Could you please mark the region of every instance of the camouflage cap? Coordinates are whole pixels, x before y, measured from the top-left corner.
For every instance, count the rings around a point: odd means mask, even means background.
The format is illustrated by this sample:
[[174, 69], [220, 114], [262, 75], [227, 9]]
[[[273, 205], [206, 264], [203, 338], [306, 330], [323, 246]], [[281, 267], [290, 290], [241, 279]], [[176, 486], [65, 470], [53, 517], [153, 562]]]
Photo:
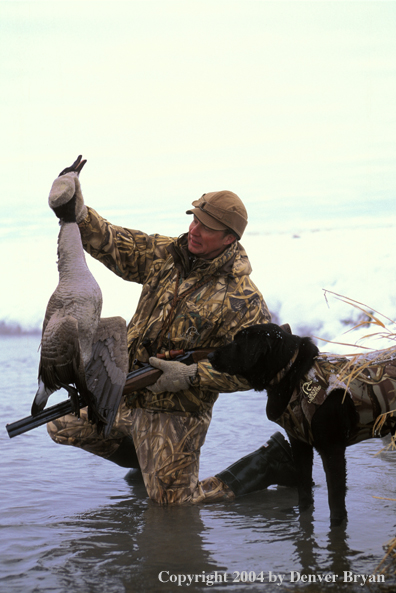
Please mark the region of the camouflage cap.
[[194, 214], [199, 221], [210, 229], [217, 230], [224, 230], [228, 228], [235, 232], [240, 240], [246, 227], [248, 220], [247, 212], [243, 203], [235, 193], [225, 190], [220, 191], [203, 194], [199, 200], [192, 202], [194, 208], [185, 212], [188, 214]]

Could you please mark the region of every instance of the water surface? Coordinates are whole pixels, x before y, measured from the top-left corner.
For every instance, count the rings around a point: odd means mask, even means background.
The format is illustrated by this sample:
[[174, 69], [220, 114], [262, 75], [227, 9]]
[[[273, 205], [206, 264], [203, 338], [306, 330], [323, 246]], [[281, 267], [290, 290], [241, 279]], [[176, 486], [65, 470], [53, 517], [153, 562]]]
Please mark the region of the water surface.
[[[140, 476], [77, 449], [54, 445], [43, 427], [9, 440], [4, 425], [28, 414], [36, 387], [39, 336], [0, 338], [0, 355], [2, 378], [0, 398], [2, 427], [0, 434], [3, 455], [0, 467], [0, 589], [8, 593], [63, 592], [121, 593], [188, 590], [255, 591], [363, 591], [360, 575], [371, 575], [384, 555], [383, 545], [395, 536], [395, 502], [374, 497], [395, 498], [395, 453], [376, 455], [383, 445], [378, 439], [348, 448], [348, 504], [349, 518], [347, 527], [330, 531], [325, 480], [319, 457], [315, 456], [315, 510], [299, 517], [296, 490], [276, 487], [231, 502], [204, 506], [160, 507], [148, 500]], [[201, 477], [212, 475], [262, 444], [278, 428], [265, 419], [265, 396], [253, 392], [221, 395], [214, 409], [214, 418], [202, 452]], [[388, 578], [384, 585], [371, 585], [370, 591], [392, 590], [396, 583]], [[305, 584], [297, 576], [305, 574], [316, 580], [315, 584]], [[319, 578], [332, 578], [333, 574], [340, 575], [336, 583], [319, 582]], [[356, 583], [343, 582], [344, 570], [349, 577], [358, 579]], [[247, 584], [232, 582], [239, 577], [256, 582]], [[178, 585], [189, 574], [196, 582]], [[210, 585], [210, 575], [217, 575], [218, 584]], [[284, 583], [272, 582], [277, 574], [284, 577]]]

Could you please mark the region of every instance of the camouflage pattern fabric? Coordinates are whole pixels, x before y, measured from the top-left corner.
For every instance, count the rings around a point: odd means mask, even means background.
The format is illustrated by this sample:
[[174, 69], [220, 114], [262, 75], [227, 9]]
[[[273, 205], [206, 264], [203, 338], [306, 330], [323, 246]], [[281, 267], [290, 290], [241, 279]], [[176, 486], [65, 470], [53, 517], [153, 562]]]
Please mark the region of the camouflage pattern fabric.
[[[317, 409], [334, 389], [345, 389], [345, 397], [352, 397], [358, 416], [358, 422], [355, 432], [349, 436], [348, 446], [373, 437], [383, 437], [390, 433], [396, 427], [396, 418], [388, 414], [382, 426], [374, 431], [374, 427], [379, 416], [396, 408], [396, 360], [390, 360], [368, 366], [363, 364], [360, 370], [358, 361], [351, 367], [349, 359], [328, 355], [324, 353], [317, 358], [315, 364], [301, 383], [300, 388], [294, 392], [287, 408], [283, 414], [276, 422], [286, 430], [291, 435], [312, 445], [313, 441], [311, 426], [313, 416]], [[352, 373], [352, 380], [347, 381], [345, 371], [347, 367], [348, 374]]]
[[88, 408], [81, 408], [79, 418], [73, 414], [69, 414], [48, 423], [47, 428], [49, 434], [54, 441], [59, 444], [75, 446], [83, 449], [91, 453], [106, 459], [115, 453], [125, 437], [131, 435], [132, 423], [131, 411], [122, 403], [119, 407], [118, 411], [108, 438], [104, 439], [103, 436], [98, 436], [96, 426], [89, 421], [87, 412]]
[[[209, 348], [224, 345], [242, 328], [250, 325], [269, 322], [270, 315], [261, 294], [250, 279], [251, 267], [243, 247], [236, 241], [213, 261], [190, 258], [187, 249], [187, 234], [177, 239], [158, 235], [148, 235], [142, 232], [112, 225], [101, 217], [92, 209], [88, 207], [88, 215], [79, 225], [83, 244], [86, 251], [123, 279], [142, 284], [143, 288], [136, 312], [128, 327], [129, 370], [139, 367], [137, 361], [147, 362], [150, 355], [173, 349]], [[219, 392], [249, 391], [250, 387], [247, 382], [234, 376], [216, 373], [207, 360], [198, 363], [198, 375], [190, 389], [176, 393], [153, 393], [145, 389], [127, 396], [121, 404], [108, 440], [101, 439], [82, 411], [80, 420], [71, 415], [50, 423], [47, 428], [52, 439], [59, 443], [76, 446], [105, 458], [110, 458], [117, 450], [125, 436], [132, 436], [147, 491], [150, 497], [160, 504], [176, 504], [233, 499], [235, 494], [215, 476], [201, 482], [198, 478], [200, 450], [204, 442], [211, 418], [212, 409]]]
[[106, 459], [116, 452], [125, 436], [132, 436], [147, 492], [150, 498], [160, 504], [175, 504], [207, 502], [214, 502], [222, 500], [231, 500], [236, 496], [218, 477], [211, 477], [201, 482], [198, 480], [200, 449], [204, 442], [211, 417], [209, 412], [198, 417], [174, 413], [161, 413], [149, 411], [140, 408], [132, 410], [121, 404], [109, 437], [105, 439], [97, 434], [96, 427], [88, 421], [87, 408], [81, 410], [80, 418], [70, 414], [47, 424], [48, 433], [56, 443], [75, 446]]
[[[187, 349], [217, 347], [228, 343], [239, 330], [250, 325], [269, 322], [270, 315], [262, 295], [250, 279], [251, 267], [246, 253], [241, 245], [235, 242], [218, 257], [211, 261], [196, 259], [190, 262], [186, 247], [187, 235], [177, 239], [156, 235], [148, 235], [142, 232], [112, 225], [88, 207], [88, 217], [79, 225], [85, 250], [123, 279], [143, 284], [143, 288], [136, 312], [128, 326], [128, 345], [131, 371], [136, 367], [135, 361], [147, 362], [150, 354], [150, 343], [153, 354], [173, 349]], [[190, 390], [182, 392], [154, 394], [146, 390], [128, 397], [128, 405], [158, 411], [179, 411], [187, 413], [205, 412], [211, 409], [219, 392], [225, 393], [251, 389], [248, 383], [241, 379], [214, 371], [208, 361], [198, 363], [198, 382]], [[187, 297], [178, 301], [170, 327], [159, 344], [164, 321], [170, 313], [178, 276], [180, 276], [178, 296], [188, 293]]]
[[213, 477], [202, 482], [198, 480], [200, 451], [204, 442], [211, 418], [211, 413], [207, 412], [197, 417], [183, 414], [154, 412], [140, 408], [132, 411], [134, 421], [133, 428], [133, 437], [146, 489], [150, 498], [160, 504], [172, 504], [210, 502], [235, 498], [235, 496], [227, 486], [217, 478]]

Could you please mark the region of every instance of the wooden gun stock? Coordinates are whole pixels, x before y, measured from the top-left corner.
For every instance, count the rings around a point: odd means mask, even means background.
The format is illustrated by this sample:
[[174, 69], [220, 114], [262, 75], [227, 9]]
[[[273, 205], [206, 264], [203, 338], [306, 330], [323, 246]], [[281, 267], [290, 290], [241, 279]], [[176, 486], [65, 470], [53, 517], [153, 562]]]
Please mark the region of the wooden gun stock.
[[[126, 380], [123, 393], [125, 395], [138, 391], [156, 382], [162, 373], [162, 371], [153, 367], [148, 363], [144, 363], [141, 368], [133, 371], [128, 374]], [[183, 363], [187, 365], [193, 364], [207, 358], [208, 354], [214, 350], [213, 348], [209, 349], [199, 349], [187, 351], [181, 350], [171, 350], [164, 353], [157, 354], [157, 358], [165, 360], [175, 360]]]
[[[60, 403], [45, 409], [34, 416], [29, 416], [10, 424], [5, 425], [10, 438], [17, 436], [73, 412], [70, 398]], [[148, 363], [143, 363], [141, 367], [131, 372], [127, 375], [125, 384], [122, 395], [129, 395], [155, 383], [162, 373], [162, 371], [153, 367]], [[156, 357], [167, 360], [176, 360], [185, 364], [191, 364], [196, 363], [206, 358], [210, 352], [214, 352], [214, 348], [200, 349], [187, 351], [179, 350], [171, 350], [167, 352], [158, 354]], [[279, 326], [287, 332], [292, 333], [289, 324]], [[80, 404], [82, 408], [85, 404], [80, 397]], [[111, 427], [106, 426], [106, 433], [109, 433]], [[119, 401], [113, 404], [118, 407]]]
[[[69, 399], [43, 410], [36, 415], [27, 417], [5, 426], [10, 438], [17, 436], [73, 412], [70, 399]], [[127, 395], [140, 390], [156, 382], [162, 373], [162, 371], [153, 367], [149, 363], [144, 363], [140, 368], [128, 373], [123, 391], [123, 395]], [[172, 350], [163, 354], [159, 354], [158, 358], [169, 360], [177, 360], [185, 364], [192, 364], [207, 357], [207, 355], [214, 349], [198, 349], [189, 351], [177, 350]], [[106, 425], [106, 429], [107, 435], [111, 428]], [[85, 405], [80, 398], [80, 404], [82, 408]], [[119, 406], [119, 401], [115, 405]]]

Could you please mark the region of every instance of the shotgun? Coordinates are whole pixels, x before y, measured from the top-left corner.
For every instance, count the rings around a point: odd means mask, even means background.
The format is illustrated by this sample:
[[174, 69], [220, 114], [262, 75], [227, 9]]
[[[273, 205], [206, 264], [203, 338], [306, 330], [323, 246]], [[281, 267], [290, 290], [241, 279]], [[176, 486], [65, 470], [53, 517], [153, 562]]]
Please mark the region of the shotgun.
[[[64, 401], [43, 410], [34, 416], [30, 416], [6, 425], [6, 429], [10, 438], [14, 437], [34, 429], [42, 425], [73, 412], [70, 398]], [[122, 394], [112, 403], [113, 409], [117, 410], [123, 395], [127, 395], [140, 390], [156, 382], [162, 373], [162, 371], [153, 367], [148, 363], [140, 363], [140, 368], [128, 373]], [[206, 358], [208, 354], [214, 350], [214, 348], [200, 349], [186, 351], [182, 350], [171, 350], [164, 353], [157, 354], [157, 357], [166, 360], [176, 360], [188, 365], [198, 362]], [[79, 401], [81, 408], [86, 405], [79, 394]], [[111, 427], [106, 424], [106, 435], [110, 432]], [[97, 399], [97, 404], [100, 409], [100, 395]], [[110, 415], [114, 419], [115, 413]]]

